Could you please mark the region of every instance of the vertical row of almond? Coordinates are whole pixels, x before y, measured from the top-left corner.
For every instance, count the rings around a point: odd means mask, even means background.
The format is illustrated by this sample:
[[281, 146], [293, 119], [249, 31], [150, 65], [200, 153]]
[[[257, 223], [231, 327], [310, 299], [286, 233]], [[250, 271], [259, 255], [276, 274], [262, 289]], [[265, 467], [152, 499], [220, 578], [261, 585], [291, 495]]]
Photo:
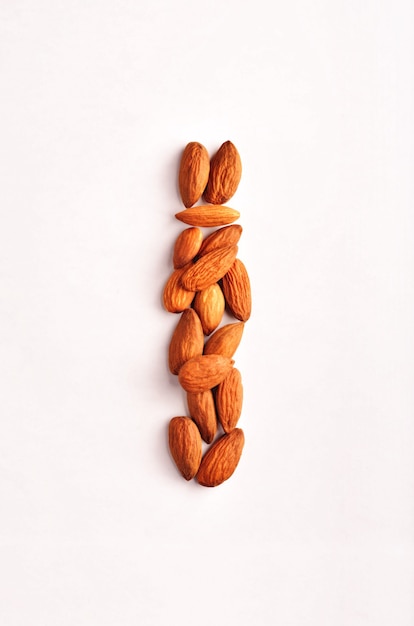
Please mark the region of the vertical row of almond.
[[[183, 477], [187, 480], [194, 478], [202, 485], [211, 487], [219, 485], [230, 477], [237, 467], [244, 446], [244, 433], [237, 425], [242, 411], [243, 391], [241, 375], [233, 358], [241, 340], [245, 323], [251, 314], [251, 294], [249, 277], [245, 266], [237, 256], [242, 227], [232, 223], [240, 217], [239, 212], [225, 205], [237, 190], [241, 175], [241, 163], [237, 148], [227, 140], [210, 160], [206, 147], [197, 142], [191, 142], [184, 149], [180, 163], [178, 184], [182, 200], [186, 209], [176, 214], [176, 218], [190, 226], [177, 237], [173, 253], [173, 270], [164, 287], [163, 300], [165, 310], [181, 315], [169, 344], [168, 362], [171, 373], [178, 376], [178, 380], [187, 397], [188, 416], [172, 417], [169, 426], [169, 444], [171, 455]], [[233, 323], [222, 324], [225, 310], [236, 319]], [[205, 236], [200, 228], [213, 228], [217, 229]], [[203, 456], [203, 441], [210, 446]], [[205, 203], [194, 206], [202, 197]]]

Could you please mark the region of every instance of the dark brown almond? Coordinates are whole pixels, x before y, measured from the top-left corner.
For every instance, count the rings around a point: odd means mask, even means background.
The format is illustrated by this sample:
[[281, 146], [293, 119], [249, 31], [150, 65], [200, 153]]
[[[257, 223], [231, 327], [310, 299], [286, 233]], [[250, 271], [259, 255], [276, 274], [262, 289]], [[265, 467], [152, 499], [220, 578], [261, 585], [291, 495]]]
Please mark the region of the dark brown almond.
[[172, 418], [169, 424], [169, 429], [168, 436], [171, 455], [181, 475], [187, 480], [191, 480], [196, 474], [200, 465], [202, 454], [202, 442], [201, 437], [195, 422], [188, 417], [184, 416], [181, 416]]
[[232, 476], [239, 462], [244, 446], [244, 432], [239, 428], [235, 428], [231, 433], [223, 435], [220, 439], [211, 446], [202, 459], [196, 478], [200, 485], [208, 487], [214, 487], [221, 484]]
[[196, 312], [189, 308], [184, 310], [180, 318], [172, 336], [169, 347], [169, 368], [172, 374], [177, 374], [184, 363], [188, 360], [198, 355], [202, 355], [204, 343], [204, 337], [201, 322]]

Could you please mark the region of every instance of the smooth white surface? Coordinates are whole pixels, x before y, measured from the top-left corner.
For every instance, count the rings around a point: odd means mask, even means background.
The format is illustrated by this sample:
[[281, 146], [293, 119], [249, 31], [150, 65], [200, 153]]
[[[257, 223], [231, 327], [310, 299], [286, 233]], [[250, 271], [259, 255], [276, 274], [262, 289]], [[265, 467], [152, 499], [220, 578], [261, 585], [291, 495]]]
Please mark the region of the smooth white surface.
[[[414, 365], [413, 166], [413, 21], [410, 1], [199, 2], [142, 0], [2, 1], [0, 5], [1, 98], [0, 103], [0, 318], [1, 338], [0, 500], [0, 623], [5, 626], [158, 626], [177, 624], [248, 626], [412, 626], [414, 621], [413, 384]], [[246, 389], [241, 423], [247, 438], [242, 460], [232, 479], [213, 491], [180, 479], [165, 445], [168, 419], [185, 411], [184, 395], [166, 367], [167, 348], [177, 317], [162, 310], [161, 292], [170, 271], [173, 242], [183, 226], [172, 217], [181, 207], [175, 183], [179, 156], [187, 141], [202, 141], [212, 153], [227, 138], [235, 142], [243, 159], [243, 178], [231, 205], [241, 211], [244, 231], [238, 254], [250, 272], [255, 306], [236, 358]]]

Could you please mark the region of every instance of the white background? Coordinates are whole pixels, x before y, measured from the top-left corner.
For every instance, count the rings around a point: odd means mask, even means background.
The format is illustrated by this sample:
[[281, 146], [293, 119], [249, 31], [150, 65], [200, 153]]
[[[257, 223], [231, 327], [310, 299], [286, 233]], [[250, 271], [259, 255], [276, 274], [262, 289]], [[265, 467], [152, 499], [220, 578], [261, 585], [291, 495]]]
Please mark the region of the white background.
[[[250, 626], [411, 626], [414, 622], [414, 459], [413, 70], [413, 8], [410, 0], [220, 1], [205, 3], [182, 0], [0, 0], [0, 212], [1, 417], [0, 426], [0, 623], [5, 626], [163, 626], [168, 624]], [[228, 138], [237, 145], [243, 161], [243, 180], [229, 205], [239, 210], [244, 230], [238, 252], [250, 273], [255, 304], [235, 360], [244, 380], [245, 398], [241, 421], [247, 439], [242, 459], [231, 480], [212, 490], [182, 480], [169, 456], [166, 437], [168, 419], [185, 411], [184, 394], [167, 368], [167, 348], [178, 317], [162, 310], [161, 293], [170, 271], [173, 242], [184, 226], [173, 217], [181, 208], [176, 182], [179, 157], [187, 141], [201, 141], [212, 153]]]

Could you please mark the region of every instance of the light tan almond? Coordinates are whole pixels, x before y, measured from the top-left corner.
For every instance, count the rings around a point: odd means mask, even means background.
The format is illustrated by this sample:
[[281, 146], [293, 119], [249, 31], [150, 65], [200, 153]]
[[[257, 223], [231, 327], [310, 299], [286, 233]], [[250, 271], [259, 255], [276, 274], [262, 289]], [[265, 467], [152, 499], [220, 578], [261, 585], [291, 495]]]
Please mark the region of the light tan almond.
[[185, 391], [195, 393], [208, 390], [216, 386], [225, 378], [232, 368], [234, 361], [221, 355], [204, 355], [197, 356], [187, 361], [181, 368], [178, 375], [179, 382]]
[[190, 291], [184, 288], [181, 281], [183, 275], [193, 263], [189, 263], [184, 267], [174, 270], [166, 282], [163, 293], [163, 304], [165, 309], [169, 312], [174, 313], [178, 313], [183, 311], [191, 305], [195, 295], [195, 291]]
[[181, 276], [181, 283], [184, 288], [192, 292], [200, 291], [219, 281], [229, 270], [237, 256], [238, 246], [231, 246], [229, 247], [216, 249], [208, 253], [189, 266]]
[[203, 236], [202, 231], [196, 227], [190, 227], [181, 232], [178, 236], [174, 245], [173, 258], [173, 265], [175, 269], [181, 268], [191, 262], [198, 253], [202, 242]]
[[217, 429], [217, 419], [213, 394], [211, 390], [206, 390], [206, 391], [195, 393], [187, 393], [187, 402], [190, 415], [197, 425], [203, 440], [208, 444], [212, 442], [215, 436]]
[[169, 368], [172, 374], [177, 374], [184, 363], [192, 357], [203, 354], [204, 338], [201, 322], [196, 312], [189, 308], [184, 310], [173, 333], [169, 347]]
[[178, 181], [180, 193], [184, 206], [190, 207], [198, 201], [207, 185], [210, 166], [209, 156], [205, 147], [201, 144], [197, 142], [189, 142], [183, 152], [180, 163]]
[[246, 321], [250, 318], [252, 305], [251, 296], [251, 289], [249, 277], [246, 268], [240, 259], [236, 259], [222, 280], [222, 288], [228, 308], [235, 317], [242, 321]]
[[225, 432], [229, 433], [235, 428], [241, 415], [243, 400], [243, 390], [241, 374], [238, 369], [233, 368], [225, 379], [217, 386], [215, 397], [216, 409], [218, 418]]
[[224, 314], [225, 304], [224, 296], [220, 287], [217, 283], [213, 283], [213, 284], [200, 291], [197, 292], [193, 303], [193, 307], [200, 319], [204, 334], [209, 335], [218, 327]]
[[221, 484], [232, 476], [239, 462], [244, 446], [244, 432], [239, 428], [235, 428], [231, 433], [223, 435], [220, 439], [211, 446], [202, 459], [196, 478], [200, 485], [208, 487], [214, 487]]
[[214, 332], [205, 344], [204, 349], [204, 354], [220, 354], [225, 357], [232, 358], [236, 351], [240, 343], [244, 329], [244, 322], [237, 322], [229, 324], [223, 326]]
[[211, 251], [218, 248], [235, 245], [238, 243], [242, 233], [242, 226], [237, 224], [231, 224], [233, 225], [226, 226], [214, 231], [204, 239], [198, 252], [198, 256], [202, 256]]
[[206, 202], [218, 205], [227, 202], [235, 193], [238, 187], [241, 177], [242, 171], [242, 166], [240, 156], [234, 144], [230, 141], [225, 141], [220, 147], [211, 160], [210, 165], [210, 170], [207, 187], [204, 192], [203, 196]]
[[189, 417], [183, 416], [175, 417], [170, 420], [168, 436], [171, 455], [181, 475], [187, 480], [191, 480], [196, 474], [200, 465], [202, 454], [202, 442], [200, 434], [196, 425]]
[[235, 221], [240, 217], [240, 213], [234, 209], [226, 206], [202, 205], [189, 208], [174, 215], [179, 220], [190, 225], [204, 227], [214, 227], [227, 225]]

